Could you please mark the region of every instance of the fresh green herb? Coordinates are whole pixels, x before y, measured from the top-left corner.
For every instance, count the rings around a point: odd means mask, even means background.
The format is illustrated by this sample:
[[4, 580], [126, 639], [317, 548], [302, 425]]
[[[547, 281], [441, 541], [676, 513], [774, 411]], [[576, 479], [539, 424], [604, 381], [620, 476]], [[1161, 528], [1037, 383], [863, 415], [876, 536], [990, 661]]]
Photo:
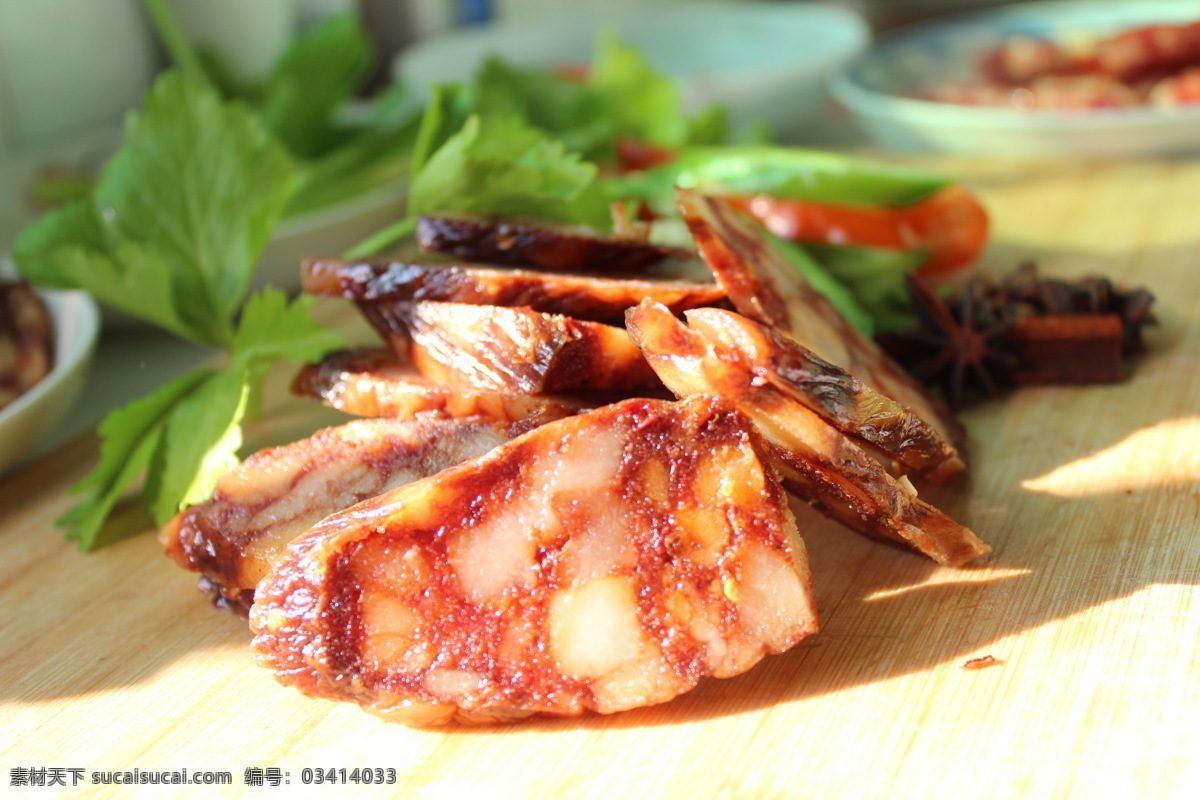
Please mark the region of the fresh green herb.
[[871, 314], [864, 308], [857, 295], [846, 285], [842, 283], [800, 245], [780, 238], [764, 231], [764, 235], [782, 252], [788, 257], [792, 264], [816, 291], [825, 296], [851, 324], [867, 335], [872, 335], [875, 324]]
[[723, 110], [715, 106], [691, 118], [683, 110], [679, 90], [673, 81], [655, 69], [636, 49], [621, 43], [613, 32], [603, 32], [598, 36], [593, 62], [582, 77], [570, 78], [546, 69], [522, 69], [494, 59], [485, 62], [475, 80], [476, 109], [484, 119], [517, 117], [563, 143], [567, 148], [594, 162], [609, 163], [615, 161], [614, 142], [623, 136], [660, 147], [680, 147], [690, 144], [715, 144], [727, 141], [729, 120]]
[[294, 38], [264, 81], [254, 82], [234, 73], [217, 55], [192, 45], [165, 0], [143, 0], [160, 40], [176, 65], [184, 72], [208, 83], [226, 100], [240, 100], [258, 116], [260, 122], [296, 161], [299, 182], [284, 213], [289, 216], [310, 212], [405, 179], [418, 116], [411, 108], [407, 94], [399, 86], [385, 92], [370, 102], [358, 122], [345, 119], [344, 109], [363, 87], [375, 62], [374, 46], [354, 13], [330, 15]]
[[802, 248], [824, 268], [825, 272], [853, 296], [857, 304], [871, 321], [873, 331], [878, 333], [889, 332], [911, 326], [913, 319], [911, 306], [905, 284], [905, 275], [918, 269], [925, 260], [926, 253], [919, 249], [905, 251], [842, 245], [806, 244]]
[[769, 146], [697, 146], [682, 148], [670, 163], [619, 179], [619, 191], [642, 200], [659, 210], [672, 208], [674, 186], [683, 186], [717, 194], [764, 194], [784, 198], [848, 204], [902, 206], [922, 200], [950, 183], [944, 176], [878, 161], [831, 152]]
[[[417, 158], [421, 165], [411, 179], [406, 218], [353, 248], [347, 257], [362, 257], [382, 250], [412, 233], [417, 215], [432, 212], [498, 212], [586, 224], [601, 228], [608, 227], [608, 202], [595, 182], [596, 166], [566, 149], [564, 145], [515, 118], [495, 120], [483, 125], [478, 115], [468, 117], [461, 128], [426, 157]], [[440, 105], [431, 103], [427, 130], [441, 129], [438, 122], [445, 114]]]
[[218, 476], [236, 462], [243, 418], [269, 364], [278, 358], [311, 361], [339, 344], [341, 338], [311, 322], [309, 297], [289, 303], [281, 292], [270, 289], [245, 300], [252, 271], [295, 186], [297, 173], [291, 158], [244, 105], [224, 102], [208, 84], [185, 73], [165, 73], [147, 94], [142, 111], [129, 118], [124, 144], [107, 164], [93, 193], [37, 220], [20, 234], [13, 255], [23, 277], [39, 285], [83, 289], [117, 308], [189, 340], [227, 350], [230, 364], [225, 370], [201, 370], [171, 382], [148, 397], [110, 413], [98, 428], [102, 440], [100, 465], [73, 490], [85, 497], [59, 520], [84, 551], [94, 548], [117, 501], [144, 471], [143, 495], [147, 511], [160, 526], [184, 505], [206, 497]]
[[264, 124], [293, 155], [301, 159], [318, 158], [347, 143], [351, 131], [337, 124], [337, 113], [364, 83], [372, 66], [374, 57], [372, 43], [354, 15], [343, 14], [328, 17], [300, 36], [286, 49], [274, 67], [262, 91], [261, 99], [256, 105]]
[[121, 149], [109, 160], [93, 193], [37, 220], [21, 234], [16, 246], [17, 263], [28, 280], [44, 286], [82, 288], [108, 304], [190, 340], [221, 348], [232, 345], [234, 312], [241, 306], [255, 263], [295, 186], [296, 171], [291, 159], [242, 105], [225, 103], [204, 83], [177, 73], [167, 73], [147, 92], [142, 112], [130, 115]]

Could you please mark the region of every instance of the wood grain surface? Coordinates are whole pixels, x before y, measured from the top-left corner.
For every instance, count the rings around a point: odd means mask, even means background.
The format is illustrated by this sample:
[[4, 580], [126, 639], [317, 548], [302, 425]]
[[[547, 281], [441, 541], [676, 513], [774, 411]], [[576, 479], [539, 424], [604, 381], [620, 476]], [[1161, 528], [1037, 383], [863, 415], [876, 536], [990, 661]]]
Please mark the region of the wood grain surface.
[[[71, 502], [64, 489], [87, 472], [97, 455], [91, 436], [61, 449], [0, 484], [0, 784], [3, 797], [54, 797], [54, 790], [12, 787], [14, 768], [59, 767], [84, 769], [81, 785], [58, 790], [65, 797], [279, 797], [380, 796], [442, 798], [1175, 798], [1200, 779], [1200, 183], [1200, 162], [1028, 163], [957, 160], [934, 162], [980, 192], [995, 222], [985, 266], [1003, 273], [1034, 257], [1045, 274], [1073, 277], [1099, 273], [1153, 290], [1160, 324], [1147, 333], [1153, 353], [1137, 362], [1127, 383], [1100, 387], [1027, 389], [967, 412], [972, 462], [969, 478], [939, 491], [933, 499], [992, 543], [996, 551], [972, 568], [954, 570], [847, 533], [801, 508], [796, 511], [811, 554], [823, 630], [734, 680], [710, 681], [670, 704], [617, 715], [478, 729], [411, 730], [370, 717], [355, 707], [305, 699], [252, 664], [245, 621], [211, 608], [148, 533], [85, 556], [63, 542], [53, 522]], [[257, 444], [299, 435], [339, 418], [282, 392], [289, 375], [278, 374], [267, 418], [250, 433]], [[229, 788], [90, 786], [92, 772], [134, 770], [230, 771]], [[394, 768], [397, 782], [389, 787], [303, 785], [304, 768]], [[279, 768], [289, 786], [248, 786], [246, 768]], [[992, 666], [966, 670], [965, 661], [993, 656]], [[349, 321], [349, 309], [333, 305], [326, 312]]]

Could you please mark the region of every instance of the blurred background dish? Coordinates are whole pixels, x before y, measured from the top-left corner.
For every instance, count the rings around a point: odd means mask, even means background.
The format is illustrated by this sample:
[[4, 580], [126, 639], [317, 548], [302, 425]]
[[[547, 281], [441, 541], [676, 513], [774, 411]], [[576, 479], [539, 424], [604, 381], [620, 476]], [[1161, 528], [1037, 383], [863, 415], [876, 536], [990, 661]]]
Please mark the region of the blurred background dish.
[[[54, 363], [52, 370], [38, 382], [0, 410], [0, 476], [38, 452], [40, 444], [52, 434], [79, 399], [94, 354], [99, 327], [99, 314], [95, 303], [86, 292], [39, 290], [38, 294], [43, 298], [53, 325]], [[5, 260], [0, 263], [0, 280], [10, 278], [13, 273]]]
[[1200, 3], [1195, 0], [1154, 0], [1132, 3], [1061, 0], [1057, 2], [1024, 3], [905, 27], [881, 38], [872, 49], [849, 62], [832, 76], [829, 87], [835, 99], [852, 113], [866, 134], [879, 144], [897, 150], [1049, 156], [1130, 156], [1200, 152], [1200, 104], [1157, 107], [1148, 105], [1070, 110], [1009, 108], [934, 101], [914, 96], [943, 81], [968, 81], [977, 76], [981, 57], [1011, 36], [1040, 37], [1071, 46], [1145, 25], [1200, 22]]
[[537, 20], [506, 21], [429, 36], [400, 52], [393, 64], [393, 78], [423, 94], [431, 83], [469, 81], [482, 61], [493, 55], [519, 66], [580, 65], [592, 56], [598, 32], [611, 29], [622, 42], [638, 49], [654, 66], [679, 83], [685, 110], [694, 113], [715, 102], [728, 108], [734, 129], [762, 121], [782, 141], [796, 141], [807, 125], [823, 114], [826, 98], [824, 80], [831, 71], [867, 47], [869, 28], [860, 15], [846, 8], [825, 4], [740, 2], [672, 5], [646, 9], [616, 8], [606, 13], [596, 8], [574, 16]]

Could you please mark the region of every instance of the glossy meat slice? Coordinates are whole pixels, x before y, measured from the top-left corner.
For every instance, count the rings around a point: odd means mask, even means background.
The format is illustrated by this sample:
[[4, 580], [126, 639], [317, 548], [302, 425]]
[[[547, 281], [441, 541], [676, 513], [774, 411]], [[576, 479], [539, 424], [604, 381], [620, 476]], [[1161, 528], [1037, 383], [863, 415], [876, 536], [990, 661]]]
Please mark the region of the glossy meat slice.
[[587, 320], [622, 324], [625, 310], [649, 296], [676, 311], [721, 303], [725, 292], [715, 284], [649, 277], [615, 277], [526, 270], [470, 264], [427, 261], [352, 262], [330, 259], [310, 259], [303, 264], [303, 283], [306, 293], [360, 300], [438, 301], [501, 306], [527, 306], [535, 310]]
[[[725, 397], [751, 417], [772, 446], [775, 463], [789, 488], [823, 513], [868, 536], [897, 542], [923, 553], [941, 564], [958, 566], [991, 550], [970, 530], [917, 497], [910, 484], [894, 479], [871, 455], [806, 404], [757, 366], [724, 357], [725, 343], [708, 336], [711, 314], [689, 313], [690, 329], [664, 309], [646, 302], [629, 313], [629, 331], [667, 387], [681, 397], [711, 393]], [[823, 396], [836, 401], [844, 386], [843, 377], [834, 375]]]
[[562, 396], [539, 396], [509, 392], [491, 391], [444, 385], [423, 377], [410, 365], [401, 361], [389, 350], [381, 348], [362, 348], [335, 352], [316, 364], [307, 365], [300, 370], [292, 384], [293, 393], [314, 398], [333, 408], [358, 416], [403, 418], [428, 417], [488, 419], [503, 422], [531, 421], [539, 424], [573, 414], [600, 404], [588, 398]]
[[253, 589], [282, 554], [287, 544], [322, 518], [386, 490], [430, 475], [487, 451], [532, 427], [532, 423], [509, 424], [490, 422], [427, 419], [415, 420], [369, 419], [322, 430], [305, 440], [257, 452], [220, 478], [210, 500], [183, 510], [159, 534], [167, 554], [183, 568], [200, 572], [230, 598], [236, 600], [236, 589]]
[[412, 363], [425, 377], [439, 382], [487, 390], [537, 394], [584, 390], [616, 392], [662, 386], [622, 328], [519, 308], [435, 302], [406, 303], [382, 301], [359, 303], [362, 311], [396, 354]]
[[493, 216], [449, 215], [437, 216], [425, 215], [417, 218], [416, 236], [422, 251], [453, 255], [469, 261], [575, 272], [622, 273], [638, 273], [667, 260], [693, 258], [695, 253], [677, 248], [664, 247], [636, 239], [617, 238], [583, 226]]
[[357, 702], [372, 712], [412, 725], [510, 721], [533, 715], [575, 715], [591, 710], [607, 713], [666, 701], [694, 687], [703, 676], [728, 677], [746, 671], [768, 653], [783, 652], [817, 628], [807, 559], [784, 493], [762, 458], [761, 441], [743, 415], [716, 397], [676, 402], [634, 399], [548, 424], [470, 462], [370, 500], [318, 524], [291, 547], [287, 556], [261, 584], [251, 616], [257, 660], [284, 682], [316, 696]]
[[777, 247], [767, 237], [763, 228], [725, 199], [702, 195], [691, 189], [677, 189], [678, 206], [701, 253], [737, 311], [755, 321], [779, 330], [826, 360], [848, 371], [873, 389], [903, 404], [932, 426], [946, 441], [961, 441], [961, 429], [952, 416], [872, 340], [849, 323], [826, 298], [813, 288]]
[[[963, 471], [964, 465], [955, 447], [917, 415], [896, 401], [871, 389], [845, 370], [822, 359], [798, 342], [735, 312], [716, 309], [696, 309], [685, 314], [695, 346], [704, 345], [706, 358], [713, 360], [713, 368], [737, 374], [748, 385], [771, 386], [784, 397], [806, 406], [832, 425], [883, 455], [932, 480], [942, 481]], [[681, 333], [682, 326], [666, 307], [647, 301], [629, 313], [631, 333], [649, 360], [677, 358], [669, 349]]]

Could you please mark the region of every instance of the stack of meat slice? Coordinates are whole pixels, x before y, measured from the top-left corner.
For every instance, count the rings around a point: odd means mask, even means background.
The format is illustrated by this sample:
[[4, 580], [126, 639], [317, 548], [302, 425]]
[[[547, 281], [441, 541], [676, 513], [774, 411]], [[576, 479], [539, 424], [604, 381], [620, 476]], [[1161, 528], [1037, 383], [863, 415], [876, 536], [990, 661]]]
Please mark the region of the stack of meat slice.
[[959, 565], [988, 550], [972, 533], [919, 499], [906, 478], [896, 478], [885, 464], [942, 481], [964, 468], [938, 407], [802, 282], [752, 223], [722, 201], [683, 192], [679, 204], [716, 281], [694, 279], [694, 253], [538, 223], [465, 217], [425, 217], [418, 225], [422, 257], [389, 261], [309, 260], [302, 269], [307, 292], [353, 300], [388, 347], [338, 353], [300, 372], [293, 389], [365, 418], [251, 457], [221, 480], [211, 501], [183, 511], [161, 534], [168, 553], [227, 604], [249, 609], [258, 662], [308, 694], [357, 702], [368, 710], [417, 725], [613, 711], [661, 702], [693, 687], [701, 677], [735, 675], [817, 630], [806, 556], [783, 487], [860, 533], [903, 543], [945, 564]]

